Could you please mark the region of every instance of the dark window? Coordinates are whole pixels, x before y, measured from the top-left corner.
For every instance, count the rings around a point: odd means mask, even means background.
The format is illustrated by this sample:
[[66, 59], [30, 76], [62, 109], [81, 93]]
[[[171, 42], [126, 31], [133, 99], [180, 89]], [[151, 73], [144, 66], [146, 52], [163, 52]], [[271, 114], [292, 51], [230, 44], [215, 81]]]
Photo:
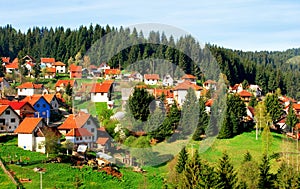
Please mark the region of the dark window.
[[15, 118], [11, 118], [11, 123], [15, 123]]
[[4, 127], [0, 127], [2, 131], [3, 129], [4, 131]]
[[45, 104], [42, 105], [44, 109], [45, 107], [46, 109], [46, 105]]
[[37, 108], [41, 107], [40, 106], [40, 104], [37, 104]]
[[91, 128], [91, 132], [94, 132], [94, 128]]
[[10, 110], [6, 110], [5, 113], [6, 115], [10, 115]]
[[87, 122], [87, 125], [91, 125], [89, 124], [91, 123], [89, 119]]
[[5, 119], [0, 119], [0, 124], [5, 125]]
[[102, 96], [105, 94], [102, 92], [101, 95]]

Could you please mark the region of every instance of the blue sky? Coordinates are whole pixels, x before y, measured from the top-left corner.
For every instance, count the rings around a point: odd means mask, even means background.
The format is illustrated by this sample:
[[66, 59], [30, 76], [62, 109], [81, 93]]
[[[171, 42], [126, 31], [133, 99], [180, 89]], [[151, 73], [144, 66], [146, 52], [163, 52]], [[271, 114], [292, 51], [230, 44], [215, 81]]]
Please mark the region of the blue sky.
[[195, 37], [202, 43], [209, 43], [234, 49], [251, 50], [284, 50], [290, 48], [300, 47], [300, 1], [286, 0], [287, 1], [271, 0], [266, 0], [262, 1], [254, 0], [217, 0], [205, 1], [153, 0], [149, 1], [131, 0], [114, 0], [110, 1], [92, 0], [53, 0], [49, 1], [37, 0], [1, 0], [0, 25], [12, 24], [12, 26], [25, 32], [29, 27], [38, 26], [54, 27], [59, 26], [77, 28], [81, 25], [99, 24], [104, 25], [108, 24], [112, 26], [128, 26], [136, 24], [149, 23], [153, 23], [168, 24], [187, 31]]

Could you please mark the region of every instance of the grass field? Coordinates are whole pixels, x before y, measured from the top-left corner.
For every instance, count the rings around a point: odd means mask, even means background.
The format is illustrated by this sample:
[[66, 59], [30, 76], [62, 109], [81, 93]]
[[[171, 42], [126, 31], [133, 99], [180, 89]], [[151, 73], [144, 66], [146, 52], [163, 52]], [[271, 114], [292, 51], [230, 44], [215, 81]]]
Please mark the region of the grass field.
[[0, 181], [1, 185], [0, 183], [0, 188], [14, 188], [16, 187], [9, 178], [3, 171], [4, 170], [0, 169]]

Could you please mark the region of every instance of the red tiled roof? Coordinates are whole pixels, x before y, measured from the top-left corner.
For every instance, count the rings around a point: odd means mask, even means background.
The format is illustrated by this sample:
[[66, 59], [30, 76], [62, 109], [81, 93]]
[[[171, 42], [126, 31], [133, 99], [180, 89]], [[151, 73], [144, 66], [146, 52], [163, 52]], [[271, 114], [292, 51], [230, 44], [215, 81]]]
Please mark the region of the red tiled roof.
[[253, 95], [251, 93], [245, 90], [242, 90], [242, 91], [238, 93], [241, 97], [250, 97]]
[[196, 77], [190, 74], [187, 74], [183, 76], [182, 79], [196, 79]]
[[18, 65], [18, 58], [15, 58], [12, 63], [17, 63]]
[[112, 83], [110, 82], [104, 82], [102, 83], [97, 83], [93, 85], [91, 89], [91, 93], [108, 93], [112, 85]]
[[3, 63], [9, 63], [10, 61], [10, 57], [1, 57]]
[[63, 62], [59, 61], [57, 62], [56, 62], [53, 64], [51, 65], [56, 66], [65, 66], [65, 64]]
[[293, 108], [297, 110], [300, 110], [300, 104], [293, 104]]
[[159, 75], [157, 74], [144, 74], [144, 78], [148, 80], [148, 79], [155, 80], [159, 80]]
[[[31, 96], [31, 99], [35, 99], [33, 100], [37, 99], [37, 102], [39, 98], [44, 97], [45, 100], [50, 104], [52, 100], [55, 96], [54, 94], [43, 94], [45, 95], [39, 94], [35, 94]], [[29, 97], [25, 97], [27, 98], [25, 99], [30, 101], [30, 97], [28, 98]]]
[[154, 92], [154, 94], [152, 94], [156, 97], [161, 96], [163, 94], [168, 98], [173, 98], [173, 91], [170, 89], [156, 89], [155, 87]]
[[73, 64], [71, 64], [69, 68], [71, 72], [82, 72], [82, 66], [77, 66]]
[[39, 98], [44, 98], [47, 103], [47, 100], [41, 95], [34, 95], [32, 96], [27, 96], [21, 101], [24, 102], [28, 102], [33, 106], [41, 99]]
[[96, 142], [97, 144], [104, 145], [108, 142], [109, 138], [105, 137], [106, 138], [99, 137]]
[[208, 80], [203, 83], [204, 84], [216, 84], [217, 82], [213, 80]]
[[2, 115], [2, 113], [10, 106], [8, 105], [0, 105], [0, 115]]
[[77, 137], [86, 136], [92, 136], [94, 135], [85, 128], [74, 128], [70, 130], [65, 136], [73, 136]]
[[29, 105], [29, 103], [24, 101], [20, 102], [16, 101], [12, 101], [8, 103], [10, 104], [9, 105], [13, 108], [12, 109], [16, 110], [20, 110], [24, 105], [28, 103]]
[[210, 107], [213, 105], [213, 99], [211, 99], [207, 100], [207, 102], [205, 104], [205, 106]]
[[190, 82], [191, 81], [185, 81], [183, 82], [178, 84], [174, 89], [175, 90], [189, 90], [187, 89], [191, 88], [195, 90], [202, 90], [203, 88], [195, 84]]
[[122, 72], [118, 69], [105, 69], [105, 72], [103, 72], [107, 75], [117, 75], [121, 73]]
[[26, 117], [17, 128], [14, 132], [15, 133], [31, 134], [40, 122], [41, 122], [43, 118], [32, 118]]
[[24, 83], [17, 87], [17, 88], [22, 89], [41, 89], [43, 86], [43, 84], [35, 84], [31, 82], [26, 82]]
[[5, 67], [7, 68], [14, 69], [18, 69], [18, 62], [12, 62], [14, 63], [7, 64]]
[[55, 58], [41, 58], [41, 62], [44, 63], [55, 63]]
[[81, 128], [87, 121], [90, 117], [90, 114], [85, 113], [83, 112], [79, 112], [77, 115], [71, 114], [69, 116], [64, 122], [64, 123], [57, 128], [60, 130], [70, 129], [77, 128]]
[[70, 83], [70, 86], [73, 87], [75, 82], [75, 80], [59, 80], [57, 81], [55, 86], [58, 87], [62, 86], [61, 85], [65, 87], [69, 84], [67, 83]]
[[49, 73], [56, 73], [56, 68], [46, 68], [46, 72]]
[[98, 128], [97, 130], [101, 131], [106, 132], [105, 128], [103, 127]]
[[5, 99], [0, 99], [0, 104], [5, 105], [10, 105], [8, 104], [12, 101]]

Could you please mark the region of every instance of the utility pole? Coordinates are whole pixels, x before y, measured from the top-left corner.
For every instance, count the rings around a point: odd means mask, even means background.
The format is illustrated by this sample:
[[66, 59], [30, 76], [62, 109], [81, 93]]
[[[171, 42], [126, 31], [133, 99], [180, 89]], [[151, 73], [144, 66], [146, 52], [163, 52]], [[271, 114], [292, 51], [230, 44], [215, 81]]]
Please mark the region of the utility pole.
[[43, 172], [42, 171], [38, 172], [40, 173], [40, 189], [42, 189], [42, 176]]

